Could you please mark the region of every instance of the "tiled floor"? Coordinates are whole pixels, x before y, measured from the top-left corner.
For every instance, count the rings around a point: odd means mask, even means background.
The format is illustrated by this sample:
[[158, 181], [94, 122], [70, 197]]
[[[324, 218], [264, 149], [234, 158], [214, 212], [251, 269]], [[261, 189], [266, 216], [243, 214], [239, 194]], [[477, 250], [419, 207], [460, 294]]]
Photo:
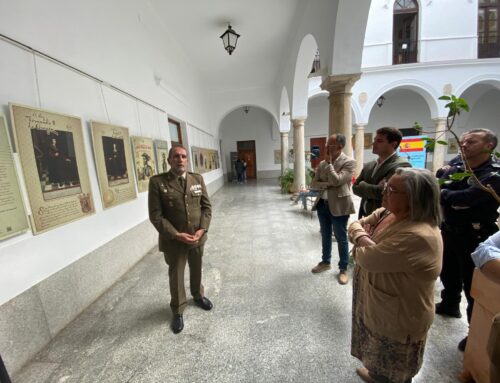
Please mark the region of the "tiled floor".
[[[213, 218], [204, 257], [204, 282], [207, 296], [214, 302], [214, 309], [207, 313], [190, 303], [184, 314], [185, 330], [176, 336], [168, 329], [171, 316], [168, 304], [167, 268], [160, 253], [155, 248], [126, 275], [64, 330], [14, 378], [14, 383], [32, 383], [177, 382], [360, 382], [354, 371], [361, 364], [350, 355], [351, 300], [352, 285], [341, 286], [336, 282], [336, 268], [315, 276], [309, 271], [320, 259], [321, 244], [317, 216], [302, 210], [301, 205], [291, 205], [289, 197], [281, 194], [275, 180], [256, 183], [227, 185], [213, 196]], [[467, 331], [466, 320], [436, 317], [428, 338], [424, 366], [413, 382], [455, 382], [462, 365], [462, 355], [455, 346]]]

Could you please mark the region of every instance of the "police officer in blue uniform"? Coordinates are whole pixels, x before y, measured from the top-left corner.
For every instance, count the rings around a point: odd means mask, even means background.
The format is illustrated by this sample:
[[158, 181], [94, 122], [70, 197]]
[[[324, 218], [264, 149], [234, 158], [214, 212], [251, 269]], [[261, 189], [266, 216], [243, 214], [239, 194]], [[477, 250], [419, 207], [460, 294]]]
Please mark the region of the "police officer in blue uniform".
[[[462, 288], [468, 301], [467, 312], [468, 322], [470, 322], [474, 301], [470, 294], [474, 265], [470, 255], [477, 246], [498, 230], [497, 222], [499, 204], [492, 194], [482, 189], [473, 177], [467, 177], [458, 181], [452, 181], [450, 177], [458, 173], [462, 173], [466, 171], [463, 159], [459, 156], [437, 172], [437, 176], [447, 183], [442, 185], [441, 196], [441, 203], [444, 219], [441, 227], [444, 247], [442, 271], [440, 277], [444, 287], [441, 293], [442, 302], [436, 304], [436, 314], [460, 318], [461, 314], [459, 306]], [[497, 137], [493, 132], [487, 129], [474, 129], [463, 134], [460, 140], [460, 144], [469, 164], [475, 175], [483, 185], [490, 185], [499, 195], [500, 191], [500, 164], [492, 155], [497, 144]], [[464, 350], [467, 340], [467, 336], [459, 344], [459, 349]]]

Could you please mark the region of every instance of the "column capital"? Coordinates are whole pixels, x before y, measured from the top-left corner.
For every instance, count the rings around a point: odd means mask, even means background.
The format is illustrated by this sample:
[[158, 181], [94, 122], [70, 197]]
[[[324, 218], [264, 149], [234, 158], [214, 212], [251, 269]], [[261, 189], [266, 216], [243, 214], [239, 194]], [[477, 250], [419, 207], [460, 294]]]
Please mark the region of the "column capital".
[[447, 117], [437, 117], [432, 119], [432, 121], [438, 124], [446, 123], [447, 119]]
[[308, 117], [296, 117], [298, 118], [294, 118], [291, 120], [294, 128], [298, 126], [303, 126], [307, 118]]
[[355, 123], [354, 125], [353, 123], [353, 127], [357, 130], [364, 130], [367, 124], [368, 123]]
[[352, 88], [352, 87], [361, 76], [361, 73], [354, 73], [356, 74], [351, 74], [335, 75], [329, 76], [324, 80], [320, 86], [322, 90], [325, 90], [331, 93], [350, 93]]
[[288, 137], [289, 133], [288, 131], [286, 132], [280, 132], [280, 136], [283, 137]]

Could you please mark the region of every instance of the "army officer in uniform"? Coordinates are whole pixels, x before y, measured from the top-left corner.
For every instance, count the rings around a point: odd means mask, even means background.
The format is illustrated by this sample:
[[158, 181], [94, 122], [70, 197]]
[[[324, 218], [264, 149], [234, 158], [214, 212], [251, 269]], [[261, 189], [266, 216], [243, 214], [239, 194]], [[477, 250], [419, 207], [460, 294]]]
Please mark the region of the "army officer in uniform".
[[187, 304], [184, 282], [184, 273], [186, 260], [189, 264], [190, 276], [190, 288], [195, 304], [205, 310], [211, 310], [213, 306], [209, 299], [204, 296], [204, 289], [201, 282], [202, 276], [202, 264], [203, 248], [207, 238], [206, 234], [211, 220], [211, 205], [203, 179], [200, 174], [192, 173], [186, 171], [188, 159], [186, 149], [180, 145], [170, 148], [168, 162], [171, 168], [167, 173], [162, 173], [151, 178], [149, 184], [149, 196], [148, 200], [150, 220], [159, 233], [159, 250], [164, 252], [165, 260], [169, 267], [169, 282], [171, 297], [170, 305], [174, 315], [171, 326], [174, 333], [180, 333], [184, 327], [183, 318], [183, 312]]

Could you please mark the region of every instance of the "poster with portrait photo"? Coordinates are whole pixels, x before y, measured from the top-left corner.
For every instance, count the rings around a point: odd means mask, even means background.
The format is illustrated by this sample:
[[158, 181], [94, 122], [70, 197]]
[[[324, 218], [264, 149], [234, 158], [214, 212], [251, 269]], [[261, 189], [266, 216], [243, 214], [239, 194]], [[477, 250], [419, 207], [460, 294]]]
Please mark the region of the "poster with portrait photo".
[[32, 212], [31, 218], [34, 233], [36, 234], [89, 215], [95, 212], [88, 172], [87, 160], [85, 155], [84, 140], [80, 118], [15, 104], [9, 104], [16, 138], [16, 143], [19, 153]]
[[110, 208], [136, 198], [137, 196], [132, 173], [133, 165], [128, 128], [100, 122], [90, 121], [95, 161], [101, 197], [104, 209]]
[[218, 169], [220, 166], [219, 155], [217, 150], [195, 147], [191, 147], [192, 160], [192, 164], [193, 172], [202, 174], [203, 173]]
[[133, 136], [131, 139], [132, 148], [134, 159], [134, 166], [137, 183], [139, 192], [144, 192], [149, 190], [149, 179], [156, 174], [156, 164], [152, 138]]
[[5, 239], [28, 230], [29, 226], [20, 190], [18, 178], [11, 145], [7, 128], [7, 124], [4, 116], [0, 114], [0, 240]]
[[162, 173], [166, 173], [170, 168], [169, 164], [168, 163], [168, 143], [167, 141], [159, 140], [155, 140], [154, 143], [157, 167], [158, 174]]

